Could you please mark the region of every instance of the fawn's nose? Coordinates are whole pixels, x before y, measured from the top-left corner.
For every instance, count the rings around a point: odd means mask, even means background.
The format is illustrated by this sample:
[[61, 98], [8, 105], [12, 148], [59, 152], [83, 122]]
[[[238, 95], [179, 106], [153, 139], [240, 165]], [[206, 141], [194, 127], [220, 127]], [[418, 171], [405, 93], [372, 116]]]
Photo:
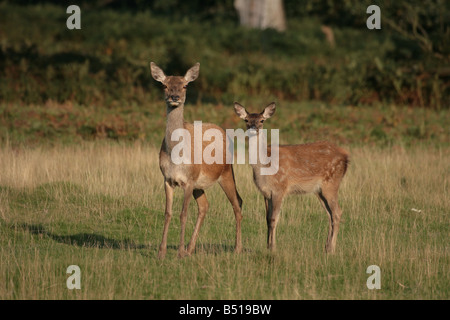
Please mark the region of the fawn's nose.
[[177, 95], [171, 95], [170, 97], [172, 101], [177, 102], [178, 101], [180, 97]]

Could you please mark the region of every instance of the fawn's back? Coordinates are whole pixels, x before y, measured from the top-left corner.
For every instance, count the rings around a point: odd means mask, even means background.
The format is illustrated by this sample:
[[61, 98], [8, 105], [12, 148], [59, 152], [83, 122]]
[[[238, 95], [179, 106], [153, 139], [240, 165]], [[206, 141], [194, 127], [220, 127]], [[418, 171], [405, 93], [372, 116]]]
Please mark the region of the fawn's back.
[[[272, 194], [276, 193], [282, 196], [293, 193], [319, 193], [325, 183], [329, 187], [338, 189], [340, 182], [345, 174], [349, 160], [349, 154], [344, 150], [327, 141], [321, 141], [312, 143], [295, 145], [266, 146], [264, 138], [259, 145], [264, 149], [267, 148], [267, 155], [270, 159], [272, 155], [273, 148], [277, 148], [278, 158], [278, 171], [272, 175], [262, 175], [260, 170], [264, 165], [259, 163], [252, 165], [253, 169], [253, 174], [255, 183], [264, 196], [270, 198]], [[251, 132], [249, 137], [260, 139], [259, 130], [263, 130], [263, 123], [273, 115], [276, 107], [274, 103], [269, 104], [261, 113], [249, 113], [240, 103], [235, 103], [235, 111], [237, 115], [245, 121], [247, 129]]]
[[349, 156], [346, 151], [326, 141], [322, 141], [313, 143], [294, 145], [268, 146], [268, 156], [271, 155], [272, 148], [278, 148], [279, 158], [279, 168], [277, 173], [273, 175], [261, 175], [254, 171], [254, 182], [263, 194], [268, 195], [274, 191], [281, 192], [285, 195], [295, 193], [316, 193], [320, 191], [323, 183], [332, 183], [339, 184], [346, 171], [349, 160]]

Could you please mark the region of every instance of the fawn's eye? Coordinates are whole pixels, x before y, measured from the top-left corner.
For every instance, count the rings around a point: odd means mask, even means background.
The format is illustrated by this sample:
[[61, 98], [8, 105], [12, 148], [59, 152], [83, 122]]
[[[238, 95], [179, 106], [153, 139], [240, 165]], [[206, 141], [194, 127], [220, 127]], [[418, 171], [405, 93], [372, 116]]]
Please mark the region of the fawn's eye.
[[166, 89], [167, 89], [167, 85], [163, 85], [163, 88]]
[[260, 120], [260, 123], [263, 123], [264, 121], [265, 120]]
[[187, 85], [183, 86], [183, 89], [186, 89], [187, 87]]
[[249, 121], [247, 119], [243, 120], [247, 123]]

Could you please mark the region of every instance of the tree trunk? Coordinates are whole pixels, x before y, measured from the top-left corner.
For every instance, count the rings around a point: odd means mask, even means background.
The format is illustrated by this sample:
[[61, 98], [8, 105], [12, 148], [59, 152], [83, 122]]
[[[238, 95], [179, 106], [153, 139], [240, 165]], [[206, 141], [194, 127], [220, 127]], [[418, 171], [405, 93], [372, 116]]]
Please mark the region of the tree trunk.
[[261, 29], [272, 28], [281, 31], [286, 30], [286, 22], [283, 4], [283, 0], [235, 0], [234, 5], [239, 14], [241, 25]]

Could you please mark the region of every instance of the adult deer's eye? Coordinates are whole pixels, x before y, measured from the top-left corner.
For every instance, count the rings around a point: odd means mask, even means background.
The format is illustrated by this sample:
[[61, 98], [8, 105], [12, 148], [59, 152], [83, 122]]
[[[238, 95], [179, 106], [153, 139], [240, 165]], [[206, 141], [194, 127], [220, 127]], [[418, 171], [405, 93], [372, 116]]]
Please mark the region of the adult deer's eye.
[[163, 88], [166, 89], [167, 89], [167, 85], [163, 85]]
[[260, 120], [260, 123], [263, 123], [264, 121], [265, 120]]
[[183, 86], [184, 89], [188, 88], [187, 87], [187, 85]]
[[247, 119], [243, 120], [247, 123], [249, 121]]

